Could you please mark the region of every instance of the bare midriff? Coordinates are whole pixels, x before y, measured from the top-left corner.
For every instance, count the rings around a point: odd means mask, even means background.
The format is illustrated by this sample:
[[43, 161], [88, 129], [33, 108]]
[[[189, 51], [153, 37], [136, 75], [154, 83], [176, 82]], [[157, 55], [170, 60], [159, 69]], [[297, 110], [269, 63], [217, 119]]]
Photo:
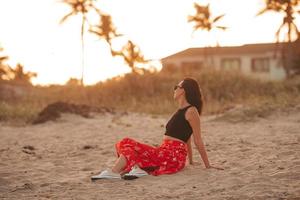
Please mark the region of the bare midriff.
[[181, 140], [170, 136], [164, 135], [163, 139], [176, 140], [177, 141], [184, 142], [185, 144], [185, 142]]

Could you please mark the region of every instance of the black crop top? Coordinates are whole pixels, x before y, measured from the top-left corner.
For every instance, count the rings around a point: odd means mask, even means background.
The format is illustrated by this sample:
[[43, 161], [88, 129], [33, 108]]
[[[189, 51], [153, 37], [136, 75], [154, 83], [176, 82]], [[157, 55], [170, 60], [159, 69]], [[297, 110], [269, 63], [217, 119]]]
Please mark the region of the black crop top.
[[192, 129], [189, 123], [185, 118], [185, 113], [188, 108], [192, 106], [193, 105], [190, 105], [186, 107], [178, 110], [171, 118], [168, 122], [166, 126], [166, 130], [165, 135], [173, 137], [181, 140], [185, 142], [187, 142], [190, 137], [192, 134]]

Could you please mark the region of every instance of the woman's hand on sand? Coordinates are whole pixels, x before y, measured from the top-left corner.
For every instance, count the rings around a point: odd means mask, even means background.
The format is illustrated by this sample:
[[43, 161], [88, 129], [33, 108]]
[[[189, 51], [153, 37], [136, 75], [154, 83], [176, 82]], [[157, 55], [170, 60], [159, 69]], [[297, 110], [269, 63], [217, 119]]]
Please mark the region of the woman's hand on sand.
[[210, 169], [224, 170], [224, 168], [210, 165], [209, 166], [205, 168]]

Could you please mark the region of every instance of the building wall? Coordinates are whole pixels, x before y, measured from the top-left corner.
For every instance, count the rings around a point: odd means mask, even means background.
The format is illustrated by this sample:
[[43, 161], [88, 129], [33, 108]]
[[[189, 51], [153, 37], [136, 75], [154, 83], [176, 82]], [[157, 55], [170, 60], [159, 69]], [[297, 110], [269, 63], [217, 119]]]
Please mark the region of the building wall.
[[[195, 65], [199, 66], [199, 70], [202, 67], [210, 67], [214, 68], [218, 70], [235, 70], [239, 71], [244, 74], [266, 80], [283, 80], [286, 76], [285, 72], [279, 58], [274, 58], [274, 51], [268, 51], [270, 52], [255, 54], [240, 54], [220, 55], [216, 55], [208, 56], [205, 58], [202, 56], [193, 56], [177, 58], [169, 58], [162, 61], [163, 67], [167, 66], [177, 68], [184, 67], [188, 67], [189, 62], [191, 66]], [[204, 64], [201, 66], [198, 64], [200, 63]]]

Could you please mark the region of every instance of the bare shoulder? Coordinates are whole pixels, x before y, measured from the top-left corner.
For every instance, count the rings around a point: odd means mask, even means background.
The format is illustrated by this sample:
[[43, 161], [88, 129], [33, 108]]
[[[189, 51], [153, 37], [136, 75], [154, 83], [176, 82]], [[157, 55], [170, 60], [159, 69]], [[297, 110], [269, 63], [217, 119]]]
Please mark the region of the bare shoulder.
[[195, 118], [197, 119], [199, 118], [199, 114], [197, 108], [194, 106], [192, 106], [188, 108], [185, 114], [185, 118], [188, 120], [195, 119]]

